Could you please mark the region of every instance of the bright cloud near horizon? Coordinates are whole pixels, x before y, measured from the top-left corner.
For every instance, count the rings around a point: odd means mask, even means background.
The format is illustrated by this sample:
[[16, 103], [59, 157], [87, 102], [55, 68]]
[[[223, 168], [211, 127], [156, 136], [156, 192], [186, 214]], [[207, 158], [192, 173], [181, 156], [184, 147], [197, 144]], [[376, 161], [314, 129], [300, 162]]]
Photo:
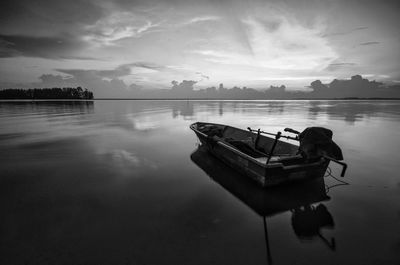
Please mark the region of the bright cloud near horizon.
[[147, 88], [170, 88], [172, 80], [196, 80], [198, 87], [217, 86], [221, 83], [228, 87], [241, 86], [260, 88], [284, 84], [289, 87], [300, 88], [317, 79], [328, 82], [335, 78], [348, 78], [355, 74], [385, 82], [400, 82], [400, 36], [399, 25], [400, 5], [398, 1], [386, 0], [381, 1], [351, 0], [326, 1], [318, 0], [280, 1], [251, 0], [243, 1], [236, 0], [202, 1], [198, 0], [144, 1], [115, 0], [111, 1], [55, 1], [51, 0], [27, 1], [2, 1], [0, 15], [0, 85], [4, 87], [14, 84], [35, 84], [52, 80], [55, 86], [60, 80], [68, 79], [87, 84], [99, 85], [98, 80], [113, 80], [114, 84]]

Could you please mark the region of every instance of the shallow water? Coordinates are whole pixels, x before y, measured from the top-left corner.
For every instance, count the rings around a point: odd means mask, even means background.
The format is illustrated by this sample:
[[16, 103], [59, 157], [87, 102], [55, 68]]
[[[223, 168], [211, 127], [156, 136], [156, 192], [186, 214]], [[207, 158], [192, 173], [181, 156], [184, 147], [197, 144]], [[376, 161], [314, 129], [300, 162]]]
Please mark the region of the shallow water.
[[[400, 264], [400, 180], [398, 176], [400, 140], [400, 101], [123, 101], [101, 100], [90, 102], [0, 102], [0, 264], [264, 264], [268, 263], [279, 264]], [[258, 196], [259, 192], [229, 169], [198, 150], [198, 140], [188, 126], [195, 121], [205, 121], [228, 124], [241, 128], [252, 127], [274, 132], [286, 127], [301, 130], [309, 126], [323, 126], [333, 130], [336, 143], [341, 147], [349, 168], [344, 180], [350, 184], [333, 187], [340, 182], [331, 177], [325, 177], [316, 190], [327, 194], [329, 198], [312, 197], [314, 188], [304, 190], [308, 194], [297, 194], [291, 191], [271, 191], [263, 200]], [[302, 205], [323, 213], [312, 219], [301, 219]], [[266, 207], [275, 207], [274, 199], [283, 200], [286, 207], [265, 211]], [[331, 163], [332, 174], [337, 177], [340, 173], [340, 168]], [[317, 223], [326, 220], [321, 229]], [[230, 176], [238, 181], [232, 184]]]

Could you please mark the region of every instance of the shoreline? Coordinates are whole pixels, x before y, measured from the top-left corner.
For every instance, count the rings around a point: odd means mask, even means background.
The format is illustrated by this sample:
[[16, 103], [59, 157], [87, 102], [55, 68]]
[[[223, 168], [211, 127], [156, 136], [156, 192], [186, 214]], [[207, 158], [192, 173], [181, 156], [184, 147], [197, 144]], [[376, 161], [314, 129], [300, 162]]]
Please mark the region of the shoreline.
[[105, 98], [83, 99], [0, 99], [0, 102], [42, 102], [46, 101], [57, 102], [85, 102], [98, 101], [116, 100], [121, 101], [125, 100], [136, 101], [376, 101], [386, 101], [391, 100], [395, 101], [400, 100], [400, 98], [379, 98], [373, 97], [375, 98], [307, 98], [285, 99], [233, 99], [219, 98], [215, 99], [207, 98]]

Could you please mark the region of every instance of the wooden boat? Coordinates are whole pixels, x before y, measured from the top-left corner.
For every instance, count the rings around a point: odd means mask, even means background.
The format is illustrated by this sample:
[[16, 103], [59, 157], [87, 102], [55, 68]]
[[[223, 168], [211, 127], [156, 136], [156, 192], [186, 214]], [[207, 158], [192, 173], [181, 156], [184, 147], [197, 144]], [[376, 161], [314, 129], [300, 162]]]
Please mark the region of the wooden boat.
[[[347, 166], [342, 162], [326, 155], [321, 155], [309, 157], [303, 153], [299, 153], [299, 146], [279, 140], [282, 137], [298, 141], [299, 137], [282, 136], [280, 132], [273, 134], [257, 130], [257, 135], [253, 129], [244, 130], [226, 125], [200, 122], [197, 122], [190, 125], [202, 144], [215, 156], [233, 168], [254, 180], [263, 187], [266, 187], [309, 179], [316, 178], [324, 174], [329, 164], [330, 160], [340, 163], [344, 166], [342, 176]], [[284, 130], [298, 134], [300, 133], [288, 128]], [[262, 135], [263, 134], [275, 135], [275, 138]], [[307, 147], [307, 144], [305, 144], [304, 151]], [[340, 155], [341, 156], [341, 152], [339, 147]]]
[[210, 156], [206, 146], [202, 145], [197, 148], [190, 156], [191, 160], [213, 180], [249, 207], [260, 216], [273, 216], [288, 211], [319, 202], [326, 201], [330, 199], [326, 192], [323, 175], [306, 181], [296, 183], [292, 185], [277, 186], [266, 189], [262, 188], [249, 178], [245, 178], [237, 171], [227, 165], [214, 156]]

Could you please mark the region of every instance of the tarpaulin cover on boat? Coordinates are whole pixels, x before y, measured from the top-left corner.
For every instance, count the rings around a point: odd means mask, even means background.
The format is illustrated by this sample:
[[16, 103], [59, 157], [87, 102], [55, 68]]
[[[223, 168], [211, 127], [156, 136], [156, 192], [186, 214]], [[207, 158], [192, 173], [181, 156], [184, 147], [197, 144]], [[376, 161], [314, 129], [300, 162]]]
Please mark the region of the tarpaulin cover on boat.
[[324, 155], [331, 157], [337, 160], [343, 160], [342, 152], [340, 148], [332, 139], [333, 134], [331, 130], [321, 127], [309, 127], [299, 134], [299, 138], [300, 144], [299, 149], [301, 154], [307, 158], [310, 159], [318, 158]]

